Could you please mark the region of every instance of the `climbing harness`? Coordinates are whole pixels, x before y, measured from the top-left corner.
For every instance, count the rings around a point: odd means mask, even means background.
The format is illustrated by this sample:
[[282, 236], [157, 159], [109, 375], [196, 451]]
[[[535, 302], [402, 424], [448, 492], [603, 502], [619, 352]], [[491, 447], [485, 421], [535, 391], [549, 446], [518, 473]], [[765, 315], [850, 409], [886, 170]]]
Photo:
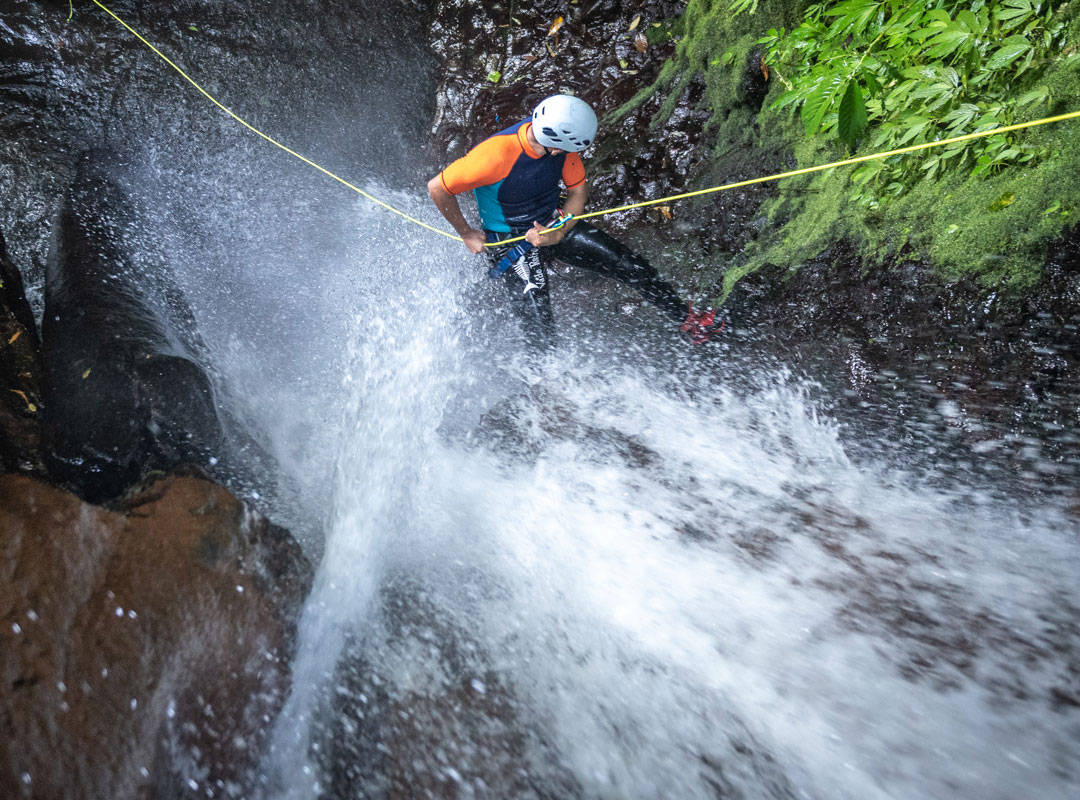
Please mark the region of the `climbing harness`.
[[[521, 241], [507, 252], [488, 272], [489, 276], [494, 279], [500, 277], [513, 265], [522, 259], [535, 246], [527, 241]], [[557, 209], [552, 219], [543, 230], [545, 233], [560, 229], [576, 216], [572, 214], [564, 214], [561, 209]], [[505, 240], [493, 243], [499, 245], [504, 244]]]
[[[577, 215], [576, 219], [586, 219], [690, 198], [814, 173], [836, 168], [895, 156], [1073, 119], [1080, 118], [1080, 110], [1063, 114], [895, 149], [722, 185]], [[430, 225], [395, 208], [291, 149], [248, 123], [215, 98], [175, 63], [99, 0], [91, 0], [112, 17], [148, 48], [164, 61], [210, 101], [239, 123], [270, 143], [318, 170], [374, 203], [425, 229], [457, 241], [463, 241], [461, 237]], [[524, 235], [484, 244], [488, 247], [495, 247], [526, 240]], [[547, 233], [566, 223], [543, 229], [540, 233]]]

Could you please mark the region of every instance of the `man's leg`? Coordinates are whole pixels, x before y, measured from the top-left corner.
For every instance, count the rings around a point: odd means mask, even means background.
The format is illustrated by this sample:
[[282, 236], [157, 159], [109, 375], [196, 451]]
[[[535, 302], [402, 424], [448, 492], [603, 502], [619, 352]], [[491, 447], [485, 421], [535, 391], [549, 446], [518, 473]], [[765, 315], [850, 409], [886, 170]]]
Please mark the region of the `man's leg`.
[[[551, 248], [533, 248], [505, 272], [502, 278], [514, 309], [521, 320], [527, 340], [531, 345], [542, 348], [550, 347], [554, 342], [554, 323], [551, 305], [547, 266], [549, 256], [545, 251]], [[487, 248], [490, 263], [494, 266], [512, 246]]]
[[674, 321], [681, 322], [686, 318], [689, 305], [680, 298], [671, 284], [661, 278], [648, 261], [612, 237], [585, 221], [579, 221], [560, 243], [543, 249], [550, 251], [550, 255], [572, 266], [587, 269], [609, 275], [633, 288], [644, 298], [657, 306]]

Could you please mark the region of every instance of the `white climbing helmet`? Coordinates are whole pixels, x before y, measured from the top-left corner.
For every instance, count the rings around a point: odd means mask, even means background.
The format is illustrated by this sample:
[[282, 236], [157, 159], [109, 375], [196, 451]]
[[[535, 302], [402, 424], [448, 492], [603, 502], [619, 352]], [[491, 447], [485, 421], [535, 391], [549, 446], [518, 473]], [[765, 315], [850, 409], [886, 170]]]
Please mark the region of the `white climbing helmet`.
[[596, 114], [588, 104], [579, 98], [569, 95], [554, 95], [542, 101], [532, 113], [533, 134], [539, 143], [545, 147], [574, 152], [581, 152], [590, 145], [595, 137], [598, 126]]

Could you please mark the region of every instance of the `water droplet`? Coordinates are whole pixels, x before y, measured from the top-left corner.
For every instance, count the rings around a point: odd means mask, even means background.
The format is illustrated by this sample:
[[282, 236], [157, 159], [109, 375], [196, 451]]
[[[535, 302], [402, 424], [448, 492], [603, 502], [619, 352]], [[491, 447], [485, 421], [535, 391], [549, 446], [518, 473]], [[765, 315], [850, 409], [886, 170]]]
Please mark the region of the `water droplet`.
[[12, 623], [11, 629], [16, 636], [22, 632], [21, 626], [17, 623]]
[[478, 679], [472, 679], [470, 683], [471, 687], [478, 693], [482, 695], [486, 693], [486, 687], [484, 683]]

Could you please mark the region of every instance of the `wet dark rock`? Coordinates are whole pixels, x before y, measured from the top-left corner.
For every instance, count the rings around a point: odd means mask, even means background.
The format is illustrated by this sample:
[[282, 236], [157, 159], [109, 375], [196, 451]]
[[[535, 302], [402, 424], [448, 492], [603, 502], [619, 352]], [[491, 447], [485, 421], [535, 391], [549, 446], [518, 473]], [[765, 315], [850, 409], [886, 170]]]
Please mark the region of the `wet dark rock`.
[[[329, 797], [409, 798], [414, 797], [453, 798], [480, 796], [567, 800], [585, 795], [575, 778], [559, 764], [557, 754], [534, 723], [526, 725], [518, 714], [519, 699], [469, 632], [451, 622], [417, 582], [406, 578], [387, 581], [381, 596], [381, 617], [388, 623], [385, 638], [377, 642], [363, 636], [339, 663], [331, 726], [324, 766], [330, 773]], [[378, 673], [369, 660], [374, 650], [384, 667], [401, 659], [401, 671]], [[421, 647], [427, 655], [419, 662], [409, 656]]]
[[43, 476], [46, 471], [40, 448], [42, 403], [41, 394], [42, 368], [40, 345], [32, 313], [24, 292], [20, 273], [8, 257], [2, 233], [0, 233], [0, 387], [4, 388], [0, 400], [0, 471], [21, 472]]
[[753, 48], [747, 53], [738, 87], [738, 98], [756, 113], [760, 110], [769, 89], [769, 71], [765, 61], [766, 51], [762, 48]]
[[287, 694], [297, 615], [312, 580], [312, 568], [292, 538], [224, 489], [201, 478], [176, 474], [153, 480], [107, 510], [25, 476], [0, 475], [0, 730], [0, 796], [7, 798], [103, 798], [228, 796], [249, 784], [272, 718]]
[[132, 243], [140, 234], [136, 209], [121, 187], [123, 165], [114, 154], [97, 151], [85, 156], [58, 223], [57, 245], [47, 278], [43, 341], [47, 375], [45, 394], [48, 453], [52, 474], [92, 501], [116, 496], [147, 470], [166, 469], [184, 461], [209, 466], [225, 457], [224, 439], [215, 409], [212, 388], [193, 351], [194, 325], [180, 289], [173, 284], [166, 262], [138, 263], [130, 253], [139, 251]]
[[[1029, 487], [1070, 487], [1080, 476], [1080, 431], [1070, 398], [1080, 397], [1080, 308], [1072, 294], [1078, 268], [1074, 233], [1050, 254], [1045, 284], [1022, 299], [987, 293], [984, 288], [966, 280], [944, 285], [924, 264], [909, 262], [896, 269], [869, 269], [843, 241], [796, 269], [769, 267], [739, 282], [727, 305], [734, 326], [750, 333], [748, 347], [783, 350], [791, 362], [832, 389], [841, 409], [846, 404], [857, 411], [850, 419], [855, 433], [888, 430], [897, 440], [926, 445], [925, 453], [951, 452], [955, 462], [972, 469], [1010, 467], [1013, 476]], [[1001, 453], [1005, 458], [981, 459], [985, 452]]]

